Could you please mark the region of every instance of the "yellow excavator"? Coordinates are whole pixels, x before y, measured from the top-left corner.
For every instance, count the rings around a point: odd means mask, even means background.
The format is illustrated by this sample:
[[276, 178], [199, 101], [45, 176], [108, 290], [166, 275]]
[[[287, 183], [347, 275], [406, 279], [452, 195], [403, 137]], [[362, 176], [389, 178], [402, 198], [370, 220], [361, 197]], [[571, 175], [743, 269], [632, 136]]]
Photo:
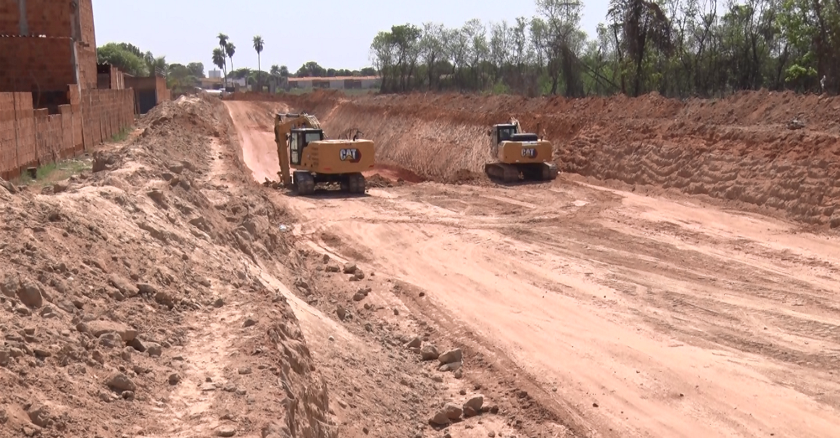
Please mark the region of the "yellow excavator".
[[551, 142], [543, 139], [534, 133], [522, 133], [521, 125], [517, 119], [511, 118], [510, 123], [494, 125], [491, 133], [491, 154], [495, 162], [485, 164], [485, 173], [492, 179], [500, 180], [506, 183], [518, 182], [521, 178], [525, 180], [555, 180], [558, 174], [558, 169], [552, 161], [553, 148]]
[[317, 183], [339, 183], [343, 191], [364, 194], [366, 187], [366, 182], [362, 172], [374, 168], [375, 147], [373, 141], [358, 138], [359, 131], [350, 139], [326, 139], [323, 129], [315, 116], [304, 113], [277, 113], [275, 119], [275, 139], [283, 183], [285, 187], [293, 187], [299, 195], [313, 194]]

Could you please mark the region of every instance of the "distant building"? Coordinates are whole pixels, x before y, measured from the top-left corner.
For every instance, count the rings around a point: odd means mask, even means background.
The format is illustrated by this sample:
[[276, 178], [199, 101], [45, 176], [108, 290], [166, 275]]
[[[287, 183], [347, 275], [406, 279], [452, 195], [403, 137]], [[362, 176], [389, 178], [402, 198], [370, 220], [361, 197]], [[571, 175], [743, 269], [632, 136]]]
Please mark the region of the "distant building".
[[310, 88], [333, 89], [372, 89], [379, 88], [381, 84], [381, 77], [374, 76], [358, 77], [346, 76], [348, 77], [315, 77], [293, 78], [288, 78], [288, 83], [290, 88], [297, 88], [306, 89]]
[[208, 77], [213, 79], [217, 79], [222, 78], [222, 71], [218, 70], [210, 70], [208, 73]]

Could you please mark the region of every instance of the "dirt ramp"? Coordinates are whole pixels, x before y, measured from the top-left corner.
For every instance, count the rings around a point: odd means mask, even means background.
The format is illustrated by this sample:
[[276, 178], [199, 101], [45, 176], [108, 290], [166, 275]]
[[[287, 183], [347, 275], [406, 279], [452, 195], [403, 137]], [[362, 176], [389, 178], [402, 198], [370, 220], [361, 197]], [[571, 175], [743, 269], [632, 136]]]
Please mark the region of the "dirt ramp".
[[634, 99], [623, 96], [570, 100], [558, 97], [533, 99], [517, 96], [487, 96], [423, 94], [347, 97], [327, 92], [288, 98], [295, 108], [310, 108], [329, 131], [338, 132], [356, 128], [377, 142], [377, 161], [403, 166], [424, 178], [446, 182], [461, 180], [465, 172], [480, 173], [490, 156], [488, 131], [493, 124], [506, 121], [511, 115], [519, 119], [527, 131], [543, 133], [555, 144], [555, 160], [562, 172], [575, 173], [600, 179], [669, 189], [780, 210], [792, 218], [813, 225], [840, 226], [840, 212], [835, 212], [840, 195], [840, 98], [758, 91], [739, 93], [725, 99], [682, 101], [664, 98], [655, 93]]

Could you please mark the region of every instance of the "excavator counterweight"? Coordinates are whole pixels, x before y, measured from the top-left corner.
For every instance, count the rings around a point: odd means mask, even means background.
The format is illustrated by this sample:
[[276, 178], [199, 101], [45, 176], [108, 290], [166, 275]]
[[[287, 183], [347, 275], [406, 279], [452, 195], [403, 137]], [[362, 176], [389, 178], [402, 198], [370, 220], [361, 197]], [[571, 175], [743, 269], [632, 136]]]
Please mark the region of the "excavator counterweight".
[[519, 121], [512, 117], [509, 123], [494, 125], [490, 134], [492, 138], [490, 151], [493, 161], [485, 164], [485, 171], [488, 177], [508, 183], [519, 181], [521, 175], [524, 180], [555, 180], [558, 174], [556, 165], [552, 162], [553, 148], [550, 142], [533, 133], [523, 133]]

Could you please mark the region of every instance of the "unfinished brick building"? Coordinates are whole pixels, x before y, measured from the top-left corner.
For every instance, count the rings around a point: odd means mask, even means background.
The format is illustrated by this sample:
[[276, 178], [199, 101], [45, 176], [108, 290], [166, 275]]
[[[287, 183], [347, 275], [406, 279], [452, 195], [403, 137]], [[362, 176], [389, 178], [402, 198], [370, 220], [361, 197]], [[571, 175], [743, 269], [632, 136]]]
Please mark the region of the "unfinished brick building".
[[16, 176], [23, 169], [44, 164], [81, 153], [133, 124], [134, 96], [132, 90], [114, 89], [123, 85], [119, 77], [107, 81], [110, 89], [98, 89], [98, 73], [92, 0], [0, 0], [0, 176], [7, 178]]
[[79, 85], [79, 90], [97, 88], [97, 62], [92, 0], [78, 0], [57, 2], [53, 0], [3, 0], [0, 4], [0, 70], [0, 92], [33, 92], [36, 106], [39, 96], [51, 100], [57, 95], [66, 95], [68, 84]]

